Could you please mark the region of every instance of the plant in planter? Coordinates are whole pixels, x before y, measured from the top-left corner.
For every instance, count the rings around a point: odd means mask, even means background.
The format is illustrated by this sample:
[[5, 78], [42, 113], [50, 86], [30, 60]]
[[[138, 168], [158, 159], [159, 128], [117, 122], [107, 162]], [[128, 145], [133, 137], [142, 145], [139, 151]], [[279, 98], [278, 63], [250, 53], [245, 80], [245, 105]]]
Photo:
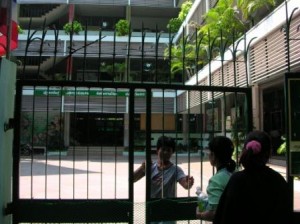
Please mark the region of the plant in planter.
[[79, 22], [75, 20], [72, 22], [66, 23], [63, 27], [64, 30], [66, 34], [69, 34], [73, 32], [75, 34], [79, 34], [79, 32], [83, 30], [83, 28], [80, 22]]
[[167, 23], [167, 27], [169, 31], [169, 32], [174, 33], [178, 31], [182, 23], [182, 21], [178, 18], [172, 18], [171, 20], [170, 18], [168, 25]]
[[23, 34], [24, 32], [24, 31], [19, 24], [17, 27], [18, 31], [18, 34]]
[[124, 36], [129, 34], [130, 26], [129, 21], [124, 19], [120, 19], [115, 25], [116, 35], [119, 36]]

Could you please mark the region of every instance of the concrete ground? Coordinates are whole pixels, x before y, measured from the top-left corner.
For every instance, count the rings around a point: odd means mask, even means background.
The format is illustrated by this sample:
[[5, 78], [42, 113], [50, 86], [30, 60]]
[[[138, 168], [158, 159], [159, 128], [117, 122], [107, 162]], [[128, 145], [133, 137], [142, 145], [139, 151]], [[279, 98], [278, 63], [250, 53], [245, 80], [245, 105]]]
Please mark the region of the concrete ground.
[[[62, 156], [41, 156], [25, 157], [21, 159], [20, 168], [20, 198], [49, 199], [103, 199], [128, 198], [128, 155], [108, 155], [94, 154], [91, 156], [87, 155], [78, 156], [74, 155]], [[202, 188], [206, 189], [209, 178], [214, 174], [211, 165], [207, 160], [200, 164], [200, 155], [194, 155], [191, 157], [183, 156], [173, 157], [173, 161], [177, 160], [177, 164], [188, 174], [192, 175], [195, 180], [194, 186], [188, 191], [183, 189], [179, 184], [177, 190], [177, 197], [183, 197], [195, 196], [196, 186], [201, 186], [201, 177], [202, 179]], [[143, 221], [145, 196], [145, 178], [143, 178], [134, 185], [134, 201], [138, 211], [135, 219]], [[300, 180], [294, 180], [294, 209], [300, 211]], [[145, 160], [145, 156], [134, 156], [134, 169], [138, 168], [141, 163]], [[285, 176], [285, 166], [270, 164], [270, 166]], [[192, 221], [191, 223], [199, 223], [199, 221]], [[156, 160], [155, 155], [152, 160]], [[177, 222], [181, 224], [187, 222]]]

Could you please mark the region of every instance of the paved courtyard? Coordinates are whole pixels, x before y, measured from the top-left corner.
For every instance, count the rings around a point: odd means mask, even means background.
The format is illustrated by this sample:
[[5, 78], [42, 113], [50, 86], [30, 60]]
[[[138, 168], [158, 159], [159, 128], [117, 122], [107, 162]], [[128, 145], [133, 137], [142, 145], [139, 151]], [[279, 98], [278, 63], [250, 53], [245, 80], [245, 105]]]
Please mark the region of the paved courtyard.
[[[20, 198], [47, 199], [105, 199], [128, 198], [129, 177], [128, 172], [128, 156], [124, 155], [110, 156], [112, 155], [94, 155], [90, 157], [86, 156], [73, 157], [75, 156], [43, 156], [25, 157], [21, 159], [20, 170]], [[177, 192], [177, 197], [195, 197], [196, 187], [201, 185], [201, 176], [202, 178], [202, 186], [205, 190], [209, 179], [213, 173], [212, 167], [207, 160], [201, 164], [199, 155], [190, 157], [182, 156], [177, 156], [177, 164], [188, 174], [192, 175], [195, 180], [194, 186], [188, 191], [178, 185]], [[140, 211], [139, 220], [143, 213], [145, 198], [145, 178], [134, 184], [134, 201]], [[300, 210], [300, 180], [294, 180], [294, 204], [295, 210]], [[145, 156], [134, 156], [134, 170], [145, 160]], [[285, 170], [284, 166], [272, 165], [271, 166], [285, 177]], [[154, 155], [153, 160], [156, 160]], [[200, 223], [196, 220], [195, 223]]]

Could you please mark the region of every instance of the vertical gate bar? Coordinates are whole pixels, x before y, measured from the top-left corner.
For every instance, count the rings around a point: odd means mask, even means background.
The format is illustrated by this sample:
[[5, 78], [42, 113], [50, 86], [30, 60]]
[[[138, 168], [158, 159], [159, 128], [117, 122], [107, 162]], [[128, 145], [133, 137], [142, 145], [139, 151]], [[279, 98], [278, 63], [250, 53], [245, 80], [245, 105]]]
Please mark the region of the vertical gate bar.
[[199, 80], [198, 79], [198, 75], [199, 77], [198, 71], [200, 70], [198, 65], [199, 57], [199, 51], [198, 36], [198, 29], [196, 26], [195, 33], [195, 62], [196, 74], [196, 78], [195, 85], [197, 85]]
[[239, 142], [240, 144], [238, 133], [238, 127], [237, 122], [238, 124], [237, 120], [238, 116], [237, 111], [238, 113], [237, 109], [238, 105], [237, 96], [237, 92], [234, 92], [234, 104], [235, 108], [234, 112], [235, 120], [232, 126], [233, 130], [233, 138], [235, 142], [235, 148], [236, 158], [235, 158], [238, 164], [239, 158]]
[[114, 32], [113, 48], [112, 57], [112, 75], [113, 79], [112, 82], [115, 82], [115, 76], [116, 76], [115, 72], [115, 68], [116, 54], [116, 32]]
[[[103, 182], [104, 184], [103, 177], [103, 142], [101, 142], [100, 151], [100, 190], [101, 188], [100, 193], [100, 197], [102, 200], [103, 196]], [[101, 99], [101, 114], [103, 118], [104, 110], [104, 103], [103, 96], [104, 98], [103, 94], [102, 94]], [[102, 88], [102, 93], [103, 93], [104, 92], [104, 88]]]
[[[73, 148], [72, 163], [72, 172], [73, 170], [72, 176], [73, 174], [72, 179], [73, 186], [72, 187], [73, 199], [75, 199], [75, 167], [76, 157], [75, 152], [76, 154], [76, 147], [74, 142]], [[76, 103], [77, 99], [77, 86], [75, 86], [74, 91], [74, 126], [76, 130], [77, 128], [77, 115], [76, 113], [77, 107]]]
[[[178, 91], [176, 88], [175, 93], [175, 98], [174, 100], [175, 104], [174, 108], [175, 112], [174, 110], [175, 116], [175, 147], [177, 147], [178, 143], [178, 119], [179, 121], [178, 114], [177, 106], [178, 102], [177, 98], [177, 91]], [[175, 150], [175, 163], [177, 166], [178, 162], [178, 150]], [[177, 183], [175, 186], [175, 192], [177, 192]]]
[[[85, 74], [86, 76], [86, 68], [87, 62], [86, 64], [87, 59], [86, 54], [87, 56], [87, 21], [85, 25], [84, 36], [84, 45], [83, 50], [84, 48], [83, 59], [83, 68], [82, 81], [83, 83], [86, 79]], [[88, 79], [87, 81], [89, 81]]]
[[[23, 86], [19, 83], [21, 82], [16, 82], [16, 86], [15, 105], [14, 115], [15, 123], [15, 127], [13, 130], [14, 134], [13, 143], [14, 148], [13, 149], [13, 166], [12, 175], [13, 173], [12, 182], [12, 198], [13, 202], [17, 202], [20, 198], [20, 138], [21, 122], [22, 98]], [[14, 215], [12, 216], [13, 224], [16, 224], [18, 219], [19, 218]]]
[[[223, 95], [223, 123], [222, 127], [223, 125], [223, 129], [222, 132], [223, 130], [225, 137], [227, 133], [226, 120], [227, 120], [226, 118], [227, 110], [227, 106], [226, 101], [227, 103], [226, 98], [226, 94], [224, 91], [222, 95]], [[222, 103], [221, 106], [222, 108]]]
[[129, 81], [130, 77], [130, 61], [131, 63], [130, 59], [131, 45], [131, 40], [130, 42], [131, 38], [132, 32], [129, 32], [128, 36], [127, 49], [127, 54], [125, 59], [126, 65], [126, 71], [123, 72], [126, 72], [126, 76], [123, 78], [126, 80], [120, 80], [123, 81], [129, 82], [130, 80]]
[[27, 59], [28, 53], [30, 51], [28, 51], [31, 40], [31, 30], [32, 18], [31, 16], [28, 27], [27, 39], [25, 49], [24, 62], [22, 72], [21, 80], [24, 79], [25, 79], [25, 72]]
[[158, 33], [158, 28], [156, 23], [156, 35], [155, 50], [155, 80], [154, 78], [155, 82], [156, 84], [158, 81], [158, 51], [159, 45], [160, 33]]
[[[47, 104], [46, 109], [46, 134], [47, 132], [46, 136], [47, 144], [49, 141], [49, 133], [48, 135], [49, 131], [49, 97], [50, 93], [49, 88], [51, 87], [47, 86], [47, 93], [46, 100]], [[48, 192], [47, 187], [48, 181], [47, 183], [48, 178], [47, 180], [48, 170], [48, 155], [46, 152], [45, 163], [45, 169], [44, 173], [45, 177], [45, 190], [44, 188], [45, 194], [45, 199], [47, 199], [47, 194]], [[49, 145], [48, 143], [47, 145]]]
[[168, 60], [169, 64], [168, 62], [169, 65], [168, 70], [169, 70], [168, 75], [169, 76], [168, 79], [168, 83], [171, 84], [172, 82], [172, 72], [171, 68], [172, 68], [171, 64], [172, 60], [172, 52], [173, 40], [174, 36], [171, 36], [171, 31], [169, 31], [169, 37], [168, 52], [169, 55]]
[[[209, 141], [211, 141], [215, 136], [215, 120], [216, 118], [214, 112], [216, 100], [215, 102], [215, 92], [214, 90], [211, 92], [212, 96], [211, 104], [212, 118], [212, 128], [211, 132], [209, 136]], [[216, 168], [213, 166], [211, 166], [212, 171], [212, 175], [214, 175], [216, 171]]]
[[246, 119], [247, 117], [246, 124], [247, 124], [246, 128], [246, 132], [248, 133], [252, 131], [253, 129], [253, 125], [252, 108], [252, 91], [250, 87], [247, 91], [246, 89], [246, 101], [247, 109], [246, 107], [247, 114]]
[[[60, 86], [60, 95], [59, 93], [60, 101], [60, 106], [59, 129], [59, 143], [60, 147], [59, 160], [59, 195], [59, 199], [61, 198], [62, 176], [62, 154], [61, 156], [62, 146], [64, 150], [65, 148], [64, 136], [65, 126], [65, 122], [64, 109], [64, 105], [63, 86]], [[63, 128], [62, 126], [63, 124]], [[46, 152], [47, 154], [47, 151]]]
[[[188, 103], [188, 120], [187, 118], [188, 124], [188, 146], [187, 150], [188, 154], [188, 174], [186, 174], [190, 176], [190, 171], [191, 167], [190, 165], [191, 159], [190, 161], [191, 143], [191, 120], [190, 122], [191, 116], [191, 92], [189, 89], [187, 93]], [[188, 186], [188, 196], [190, 196], [190, 190]]]
[[[151, 198], [151, 152], [151, 116], [152, 102], [151, 104], [152, 95], [151, 88], [146, 88], [146, 211], [148, 211], [147, 207], [148, 207], [147, 201], [148, 202]], [[146, 212], [146, 223], [150, 222], [149, 221], [148, 212]]]
[[[72, 80], [73, 76], [72, 78], [73, 68], [73, 55], [72, 57], [73, 53], [73, 32], [71, 31], [69, 35], [70, 40], [69, 43], [69, 52], [67, 58], [67, 80]], [[72, 30], [73, 28], [73, 21], [72, 23]]]
[[128, 149], [129, 147], [128, 154], [128, 158], [129, 166], [128, 164], [129, 182], [128, 193], [129, 199], [132, 203], [132, 211], [133, 211], [130, 217], [129, 218], [130, 222], [129, 223], [133, 224], [134, 216], [135, 216], [134, 205], [134, 183], [133, 179], [134, 165], [134, 139], [135, 125], [134, 123], [135, 113], [134, 109], [135, 105], [135, 89], [130, 87], [129, 92], [129, 102], [128, 109], [129, 117], [128, 115], [129, 120], [128, 129], [129, 127], [128, 139], [129, 137]]
[[286, 47], [287, 55], [286, 53], [287, 57], [286, 55], [287, 63], [287, 72], [290, 72], [290, 26], [292, 21], [292, 17], [294, 12], [296, 9], [293, 10], [289, 18], [288, 11], [287, 1], [285, 1], [285, 9], [286, 13], [285, 11], [286, 19], [286, 33], [285, 31], [286, 37], [286, 44], [285, 42]]
[[[286, 175], [287, 180], [289, 189], [289, 195], [291, 199], [290, 200], [289, 206], [291, 211], [293, 211], [294, 215], [294, 218], [292, 219], [296, 219], [296, 215], [297, 213], [299, 218], [299, 212], [295, 213], [294, 210], [294, 177], [290, 175], [291, 171], [291, 165], [290, 142], [290, 135], [293, 133], [291, 133], [289, 125], [287, 125], [286, 126], [285, 130], [286, 134], [286, 145], [287, 153], [286, 158], [287, 162]], [[288, 92], [289, 90], [289, 78], [287, 74], [285, 77], [284, 89], [285, 87], [285, 115], [286, 113], [285, 119], [285, 123], [288, 124], [290, 124], [289, 123], [291, 119], [290, 117], [291, 113], [291, 109], [289, 105], [290, 104], [289, 100], [290, 101]]]
[[203, 91], [200, 90], [200, 106], [199, 104], [201, 117], [202, 118], [201, 125], [202, 125], [200, 137], [201, 143], [200, 147], [201, 151], [200, 156], [200, 186], [202, 190], [203, 188], [203, 162], [204, 158], [203, 147], [203, 137], [204, 137], [203, 133], [206, 128], [205, 129], [204, 123], [205, 125], [204, 121], [203, 100]]
[[88, 97], [87, 108], [88, 106], [87, 111], [88, 115], [87, 120], [87, 139], [88, 137], [87, 146], [86, 158], [87, 172], [87, 195], [86, 195], [88, 200], [89, 198], [89, 175], [90, 173], [89, 168], [90, 162], [89, 164], [90, 158], [90, 119], [94, 117], [91, 117], [90, 114], [90, 88], [89, 86], [88, 91], [89, 93], [87, 97]]
[[100, 27], [99, 31], [99, 35], [98, 48], [98, 69], [97, 82], [99, 83], [101, 79], [101, 72], [102, 56], [101, 58], [102, 50], [102, 30]]
[[[165, 134], [165, 89], [162, 89], [162, 130], [164, 136]], [[164, 193], [165, 195], [164, 185], [164, 181], [165, 177], [164, 166], [162, 172], [161, 190], [161, 198], [165, 198]], [[175, 191], [176, 189], [176, 184], [175, 186]]]
[[46, 19], [44, 19], [44, 22], [42, 28], [42, 37], [40, 38], [41, 42], [40, 44], [39, 55], [37, 74], [37, 79], [39, 79], [41, 63], [42, 63], [43, 47], [45, 39], [45, 38], [47, 31], [45, 27], [46, 27]]
[[[32, 108], [32, 113], [31, 130], [31, 147], [35, 146], [34, 145], [34, 131], [35, 127], [34, 123], [35, 117], [35, 99], [36, 101], [35, 94], [36, 86], [34, 86], [33, 91]], [[30, 183], [30, 198], [34, 198], [33, 195], [33, 163], [33, 153], [31, 153], [30, 158]]]
[[[115, 193], [114, 191], [115, 198], [117, 198], [117, 161], [118, 163], [117, 153], [116, 136], [116, 119], [115, 117], [113, 124], [113, 129], [114, 141], [113, 145], [114, 143], [114, 152], [115, 168], [114, 180], [115, 182], [114, 189]], [[117, 108], [118, 104], [118, 88], [116, 88], [115, 91], [116, 91], [115, 100], [115, 114], [118, 114], [118, 109], [117, 111], [118, 107]]]
[[212, 45], [211, 41], [210, 30], [208, 30], [208, 49], [206, 50], [208, 62], [208, 74], [209, 82], [209, 86], [212, 86], [212, 79], [211, 64], [211, 59]]
[[232, 42], [232, 47], [233, 67], [234, 83], [234, 87], [237, 87], [237, 73], [236, 68], [237, 64], [235, 63], [237, 63], [236, 58], [236, 49], [238, 46], [238, 44], [236, 44], [235, 39], [235, 29], [233, 29]]
[[186, 80], [185, 73], [186, 75], [185, 68], [185, 49], [186, 45], [185, 47], [186, 42], [185, 31], [185, 27], [183, 27], [182, 36], [182, 59], [181, 57], [182, 61], [182, 83], [181, 83], [183, 86]]
[[145, 43], [145, 39], [146, 33], [144, 30], [144, 24], [142, 24], [142, 38], [141, 45], [142, 43], [141, 50], [141, 83], [143, 83], [144, 69], [143, 70], [144, 62], [144, 55], [145, 51], [144, 53], [145, 45], [144, 47]]
[[[57, 53], [58, 49], [59, 33], [59, 29], [58, 31], [55, 26], [53, 30], [54, 32], [54, 50], [53, 55], [54, 53], [53, 57], [54, 57], [52, 65], [51, 71], [50, 75], [52, 72], [52, 80], [56, 79], [55, 78], [56, 66]], [[66, 80], [66, 77], [65, 78]]]

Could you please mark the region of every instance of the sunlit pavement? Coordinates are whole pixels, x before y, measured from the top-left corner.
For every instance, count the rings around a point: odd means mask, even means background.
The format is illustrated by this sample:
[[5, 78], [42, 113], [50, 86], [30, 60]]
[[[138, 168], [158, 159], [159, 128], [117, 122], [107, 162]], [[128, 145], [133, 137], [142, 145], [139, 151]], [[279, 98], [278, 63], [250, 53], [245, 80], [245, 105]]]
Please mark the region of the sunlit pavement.
[[[47, 157], [41, 156], [27, 157], [21, 159], [20, 168], [20, 198], [49, 199], [103, 199], [128, 198], [128, 182], [129, 178], [128, 171], [128, 156], [119, 155], [113, 156], [93, 155], [92, 157], [52, 156]], [[196, 186], [201, 186], [201, 176], [202, 178], [202, 188], [206, 189], [209, 178], [213, 175], [213, 170], [210, 164], [207, 160], [201, 164], [199, 155], [188, 158], [187, 156], [173, 157], [173, 161], [177, 160], [177, 164], [188, 174], [193, 176], [195, 180], [194, 186], [188, 191], [177, 185], [177, 197], [184, 197], [195, 196]], [[134, 203], [139, 204], [145, 203], [145, 178], [134, 184]], [[294, 179], [294, 209], [300, 212], [300, 180]], [[138, 168], [145, 159], [145, 156], [134, 156], [134, 169]], [[269, 165], [279, 172], [285, 177], [285, 166]], [[155, 156], [151, 159], [155, 161]]]

